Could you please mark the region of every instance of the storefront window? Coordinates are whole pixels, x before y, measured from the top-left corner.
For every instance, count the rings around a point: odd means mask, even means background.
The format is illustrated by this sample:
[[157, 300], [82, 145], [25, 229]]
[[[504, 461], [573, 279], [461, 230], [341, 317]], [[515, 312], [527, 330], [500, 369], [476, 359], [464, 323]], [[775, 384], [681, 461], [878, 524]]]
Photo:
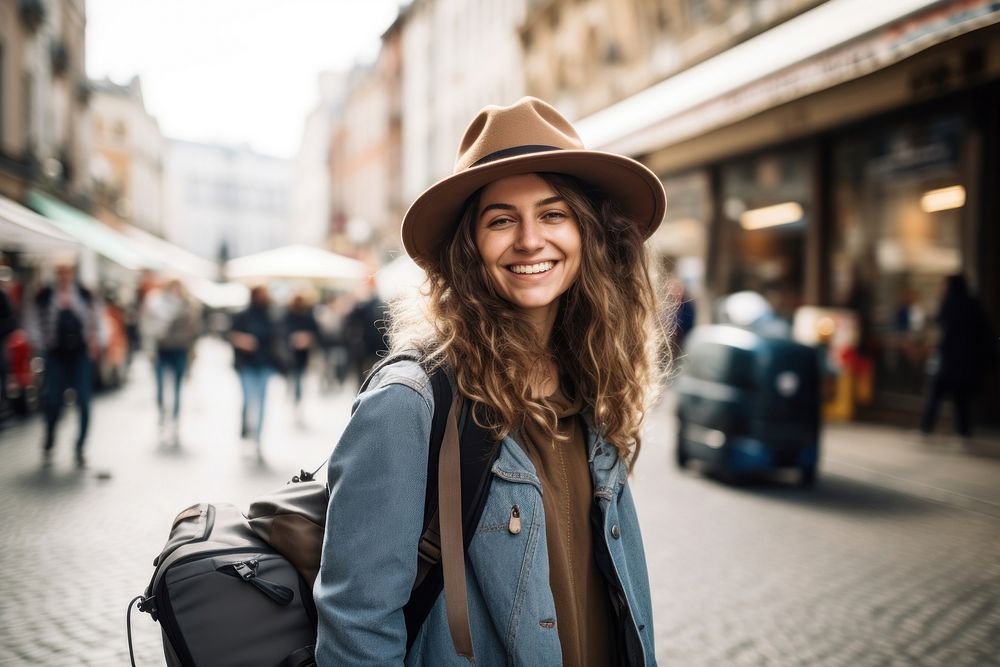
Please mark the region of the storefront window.
[[776, 314], [790, 322], [797, 307], [802, 304], [805, 275], [805, 241], [812, 208], [812, 161], [806, 150], [770, 153], [723, 165], [721, 173], [723, 225], [721, 231], [720, 260], [720, 286], [725, 294], [746, 290], [758, 291], [769, 301]]
[[834, 148], [834, 193], [835, 215], [831, 261], [833, 302], [856, 310], [861, 327], [860, 352], [874, 362], [876, 392], [915, 397], [923, 393], [926, 371], [934, 340], [933, 322], [945, 277], [962, 271], [965, 202], [969, 195], [962, 155], [964, 132], [962, 120], [954, 115], [918, 122], [912, 122], [843, 137]]
[[689, 294], [700, 298], [704, 287], [704, 270], [706, 251], [707, 226], [711, 215], [711, 207], [708, 174], [704, 171], [697, 171], [663, 179], [669, 203], [666, 219], [651, 239], [650, 245], [660, 264], [671, 275], [682, 281]]

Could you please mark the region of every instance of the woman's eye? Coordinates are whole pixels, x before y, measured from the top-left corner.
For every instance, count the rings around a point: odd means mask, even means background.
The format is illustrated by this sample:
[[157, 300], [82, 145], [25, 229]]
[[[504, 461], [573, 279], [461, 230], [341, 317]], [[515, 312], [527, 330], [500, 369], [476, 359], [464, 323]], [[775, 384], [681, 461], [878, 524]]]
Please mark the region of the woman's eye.
[[554, 211], [549, 211], [543, 214], [542, 219], [548, 221], [560, 221], [566, 218], [567, 214], [563, 211], [557, 210], [552, 210]]
[[508, 217], [499, 217], [491, 220], [487, 223], [487, 227], [493, 227], [502, 226], [509, 223], [513, 223], [513, 219]]

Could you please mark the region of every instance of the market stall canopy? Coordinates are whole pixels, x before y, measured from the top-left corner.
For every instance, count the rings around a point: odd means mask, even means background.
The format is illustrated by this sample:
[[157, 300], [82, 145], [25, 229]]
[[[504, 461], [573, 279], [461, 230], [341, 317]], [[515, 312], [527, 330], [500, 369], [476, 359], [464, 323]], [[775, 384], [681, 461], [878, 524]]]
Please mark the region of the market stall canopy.
[[250, 301], [249, 289], [246, 285], [234, 282], [220, 283], [194, 276], [182, 276], [180, 279], [192, 296], [208, 307], [214, 309], [239, 309], [245, 307]]
[[16, 251], [26, 253], [46, 253], [73, 252], [79, 248], [79, 242], [64, 234], [43, 217], [23, 206], [7, 198], [0, 196], [0, 250]]
[[77, 240], [81, 244], [124, 268], [136, 271], [149, 268], [160, 268], [160, 262], [148, 256], [121, 234], [87, 214], [39, 191], [31, 190], [28, 194], [28, 205], [54, 225], [65, 235]]
[[370, 273], [368, 267], [362, 262], [317, 248], [304, 245], [290, 245], [272, 250], [237, 258], [226, 263], [225, 272], [228, 279], [249, 282], [261, 280], [276, 279], [307, 280], [328, 286], [345, 287], [349, 288], [358, 285]]

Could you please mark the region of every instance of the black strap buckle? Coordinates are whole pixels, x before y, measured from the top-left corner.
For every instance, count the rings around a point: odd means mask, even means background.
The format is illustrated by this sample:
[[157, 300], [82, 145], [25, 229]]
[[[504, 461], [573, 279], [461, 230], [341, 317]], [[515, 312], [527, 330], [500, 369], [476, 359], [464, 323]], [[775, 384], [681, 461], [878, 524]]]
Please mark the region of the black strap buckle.
[[156, 596], [155, 595], [142, 598], [138, 601], [137, 607], [140, 612], [153, 614], [157, 611]]

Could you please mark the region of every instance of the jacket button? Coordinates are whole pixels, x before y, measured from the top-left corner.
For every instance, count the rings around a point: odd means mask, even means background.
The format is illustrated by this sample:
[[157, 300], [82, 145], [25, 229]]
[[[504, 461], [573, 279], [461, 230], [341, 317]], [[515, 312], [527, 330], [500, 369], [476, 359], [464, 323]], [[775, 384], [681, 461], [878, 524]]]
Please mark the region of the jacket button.
[[619, 539], [620, 535], [620, 530], [618, 524], [613, 524], [611, 528], [611, 534], [614, 539]]

